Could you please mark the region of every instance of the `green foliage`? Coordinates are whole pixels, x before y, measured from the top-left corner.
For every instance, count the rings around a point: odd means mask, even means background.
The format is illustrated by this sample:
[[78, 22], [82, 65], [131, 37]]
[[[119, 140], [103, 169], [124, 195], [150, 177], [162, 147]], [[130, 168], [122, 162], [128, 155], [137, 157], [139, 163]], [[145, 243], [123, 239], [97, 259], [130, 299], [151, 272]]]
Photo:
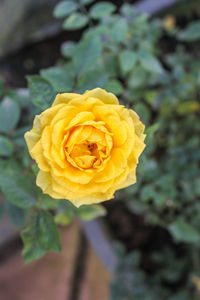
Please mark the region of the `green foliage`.
[[90, 36], [79, 43], [74, 52], [73, 61], [73, 66], [75, 67], [76, 73], [80, 76], [86, 72], [89, 71], [94, 68], [99, 57], [101, 55], [102, 47], [100, 39], [98, 36]]
[[5, 97], [0, 104], [0, 131], [4, 133], [9, 133], [17, 124], [19, 120], [20, 116], [20, 109], [18, 104], [14, 100], [9, 98], [10, 97]]
[[62, 18], [69, 15], [75, 11], [77, 10], [78, 6], [76, 2], [68, 0], [69, 1], [63, 1], [58, 3], [54, 10], [54, 16], [57, 18]]
[[105, 208], [101, 205], [83, 205], [79, 208], [77, 208], [69, 202], [65, 200], [64, 202], [63, 200], [63, 205], [57, 209], [57, 212], [54, 219], [57, 224], [64, 226], [68, 225], [75, 217], [77, 217], [83, 220], [88, 221], [89, 221], [95, 218], [105, 216], [106, 212]]
[[92, 18], [96, 19], [100, 19], [104, 17], [109, 15], [115, 11], [115, 7], [112, 3], [106, 2], [102, 2], [104, 1], [97, 3], [95, 5], [94, 4], [90, 10], [90, 14]]
[[4, 169], [4, 172], [1, 171], [0, 176], [0, 187], [6, 198], [9, 201], [13, 204], [21, 208], [26, 208], [32, 206], [36, 201], [36, 196], [34, 186], [34, 181], [28, 175], [24, 176], [21, 172], [17, 172], [14, 170], [7, 172]]
[[73, 89], [73, 85], [74, 73], [70, 66], [68, 67], [63, 66], [59, 66], [57, 67], [53, 67], [43, 70], [40, 71], [41, 76], [45, 79], [52, 85], [56, 92], [68, 92], [72, 90]]
[[180, 40], [190, 42], [196, 41], [200, 39], [200, 22], [198, 21], [193, 21], [195, 22], [191, 22], [185, 29], [180, 32], [178, 36]]
[[12, 155], [13, 151], [13, 145], [11, 141], [6, 137], [0, 135], [0, 156], [8, 157]]
[[63, 28], [69, 30], [77, 30], [82, 28], [86, 26], [88, 22], [88, 17], [77, 12], [78, 13], [74, 13], [67, 18], [64, 22], [63, 24]]
[[24, 245], [23, 256], [25, 263], [27, 263], [34, 259], [40, 258], [47, 252], [60, 252], [61, 248], [60, 239], [58, 230], [51, 214], [42, 210], [41, 212], [36, 214], [32, 216], [29, 226], [22, 232], [22, 237]]
[[[158, 251], [153, 250], [148, 253], [143, 253], [143, 257], [137, 250], [127, 254], [125, 252], [121, 245], [117, 248], [118, 262], [111, 284], [110, 300], [159, 300], [164, 299], [169, 300], [186, 300], [190, 299], [192, 300], [196, 299], [194, 294], [194, 290], [185, 276], [181, 276], [191, 267], [190, 256], [187, 251], [184, 255], [182, 252], [182, 257], [177, 257], [173, 247], [164, 247]], [[148, 265], [153, 263], [154, 268], [148, 272]], [[180, 280], [184, 285], [184, 290], [179, 284]], [[176, 285], [175, 291], [172, 287]], [[171, 284], [172, 288], [169, 288]]]
[[32, 102], [42, 110], [43, 110], [49, 107], [52, 101], [54, 100], [56, 93], [54, 89], [50, 83], [45, 79], [41, 78], [40, 76], [34, 75], [32, 76], [28, 76], [28, 84], [30, 95]]

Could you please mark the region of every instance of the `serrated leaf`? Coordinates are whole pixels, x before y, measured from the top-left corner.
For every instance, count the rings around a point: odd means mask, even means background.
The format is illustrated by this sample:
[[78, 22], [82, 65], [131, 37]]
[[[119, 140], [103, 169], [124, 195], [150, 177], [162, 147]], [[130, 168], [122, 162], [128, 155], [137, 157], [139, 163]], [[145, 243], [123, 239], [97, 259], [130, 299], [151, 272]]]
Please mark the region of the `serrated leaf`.
[[12, 155], [13, 151], [13, 143], [9, 139], [5, 137], [0, 135], [0, 156], [8, 157]]
[[194, 227], [182, 220], [177, 220], [169, 226], [169, 230], [174, 238], [178, 241], [180, 242], [195, 243], [199, 242], [200, 240], [200, 234]]
[[76, 2], [75, 1], [71, 1], [70, 0], [66, 1], [62, 1], [57, 4], [53, 12], [54, 16], [54, 17], [58, 18], [62, 18], [69, 15], [77, 10], [78, 6]]
[[102, 49], [102, 45], [99, 36], [94, 36], [86, 38], [78, 44], [74, 53], [73, 60], [74, 65], [79, 76], [83, 74], [87, 71], [91, 70], [99, 57], [100, 57]]
[[25, 176], [20, 173], [13, 171], [11, 172], [13, 173], [4, 172], [4, 173], [0, 172], [0, 187], [6, 198], [9, 201], [13, 204], [19, 207], [24, 208], [29, 207], [35, 204], [36, 200], [36, 198], [35, 191], [33, 187], [33, 183], [28, 176]]
[[112, 80], [109, 80], [106, 86], [106, 90], [115, 94], [116, 95], [120, 95], [123, 91], [123, 87], [121, 83], [121, 82], [115, 79], [110, 79]]
[[47, 212], [41, 211], [43, 212], [38, 213], [32, 217], [30, 224], [22, 233], [22, 238], [24, 245], [23, 256], [25, 263], [27, 263], [34, 259], [42, 257], [47, 251], [52, 252], [61, 252], [61, 246], [59, 234], [57, 227], [53, 219], [53, 216]]
[[103, 2], [99, 2], [93, 5], [89, 12], [92, 18], [96, 19], [100, 19], [113, 13], [115, 10], [116, 9], [115, 5], [109, 2], [105, 2], [101, 1]]
[[147, 70], [153, 73], [158, 73], [160, 74], [164, 72], [164, 71], [161, 64], [157, 58], [149, 53], [145, 52], [140, 52], [142, 53], [138, 53], [138, 57], [143, 67]]
[[71, 91], [73, 86], [74, 80], [74, 74], [71, 68], [69, 67], [60, 66], [56, 67], [52, 67], [47, 69], [44, 69], [40, 71], [42, 78], [46, 79], [52, 85], [56, 92], [66, 92]]
[[89, 221], [93, 219], [98, 217], [105, 216], [106, 214], [106, 210], [102, 205], [98, 205], [98, 204], [96, 205], [83, 205], [79, 208], [77, 209], [77, 213], [80, 218], [86, 221]]
[[200, 39], [200, 21], [196, 21], [192, 22], [183, 30], [178, 34], [178, 38], [183, 41], [191, 42], [196, 41]]
[[47, 251], [60, 252], [61, 250], [61, 244], [60, 239], [59, 232], [55, 223], [54, 220], [53, 216], [49, 213], [45, 211], [42, 211], [40, 215], [39, 229], [38, 232], [39, 233], [38, 238], [40, 244], [43, 249]]
[[120, 67], [123, 73], [125, 74], [131, 70], [133, 70], [131, 69], [135, 66], [137, 59], [137, 55], [133, 52], [129, 50], [125, 50], [121, 52], [119, 56]]
[[20, 117], [20, 110], [19, 106], [17, 102], [7, 97], [3, 99], [3, 100], [0, 104], [0, 131], [5, 133], [9, 133], [12, 129], [14, 129], [18, 122]]
[[24, 247], [22, 254], [23, 256], [24, 262], [27, 263], [35, 259], [37, 259], [41, 257], [45, 254], [46, 250], [43, 249], [40, 244], [38, 239], [40, 222], [40, 214], [37, 214], [32, 217], [29, 225], [26, 229], [22, 231], [21, 236], [23, 241]]
[[69, 30], [77, 30], [82, 28], [86, 26], [88, 22], [88, 17], [80, 13], [74, 13], [72, 14], [65, 20], [63, 24], [63, 28]]
[[41, 109], [44, 110], [48, 108], [53, 101], [55, 97], [56, 93], [54, 89], [50, 83], [45, 79], [40, 76], [34, 75], [32, 76], [28, 76], [28, 85], [32, 102]]

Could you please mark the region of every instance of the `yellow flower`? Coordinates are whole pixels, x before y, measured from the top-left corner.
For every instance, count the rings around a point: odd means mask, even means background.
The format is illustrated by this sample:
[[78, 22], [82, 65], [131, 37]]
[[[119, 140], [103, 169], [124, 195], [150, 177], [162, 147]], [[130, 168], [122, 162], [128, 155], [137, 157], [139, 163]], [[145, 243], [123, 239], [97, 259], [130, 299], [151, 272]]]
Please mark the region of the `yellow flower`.
[[193, 276], [192, 280], [196, 287], [199, 292], [200, 290], [200, 278], [197, 276]]
[[144, 133], [144, 126], [135, 112], [126, 108], [118, 103], [118, 99], [111, 93], [109, 93], [102, 89], [97, 88], [90, 91], [86, 91], [83, 95], [72, 93], [65, 93], [57, 95], [51, 107], [35, 117], [33, 129], [25, 133], [25, 139], [31, 156], [36, 162], [40, 170], [37, 176], [36, 184], [41, 188], [43, 192], [57, 199], [68, 199], [77, 207], [84, 204], [89, 204], [98, 203], [113, 198], [114, 191], [128, 186], [136, 182], [136, 167], [138, 163], [138, 159], [145, 146], [144, 141], [145, 137]]
[[172, 15], [168, 15], [164, 20], [163, 24], [165, 29], [170, 31], [171, 30], [175, 27], [176, 20], [175, 19]]

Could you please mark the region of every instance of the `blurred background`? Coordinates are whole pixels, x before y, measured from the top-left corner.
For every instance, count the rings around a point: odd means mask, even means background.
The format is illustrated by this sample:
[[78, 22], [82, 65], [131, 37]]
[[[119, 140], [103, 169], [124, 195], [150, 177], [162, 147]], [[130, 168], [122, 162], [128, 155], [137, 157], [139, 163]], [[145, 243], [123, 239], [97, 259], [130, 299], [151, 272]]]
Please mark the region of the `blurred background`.
[[[99, 1], [87, 0], [72, 1], [44, 0], [0, 0], [0, 187], [2, 191], [0, 195], [0, 300], [54, 300], [169, 300], [200, 300], [200, 82], [200, 0], [178, 0]], [[49, 105], [45, 99], [49, 94], [53, 95], [57, 92], [83, 91], [98, 86], [117, 94], [121, 103], [137, 111], [146, 126], [147, 146], [141, 157], [137, 173], [137, 184], [116, 193], [115, 199], [104, 203], [102, 207], [77, 210], [70, 206], [62, 210], [53, 204], [51, 199], [42, 199], [41, 209], [51, 211], [60, 230], [62, 245], [62, 254], [48, 253], [43, 257], [24, 266], [21, 253], [23, 247], [19, 232], [28, 224], [31, 210], [29, 204], [20, 205], [5, 189], [15, 185], [20, 198], [19, 188], [23, 185], [14, 180], [10, 171], [16, 168], [35, 175], [36, 170], [32, 166], [23, 139], [24, 132], [30, 127], [34, 115]], [[5, 182], [5, 176], [11, 180]], [[9, 173], [4, 174], [5, 168]]]

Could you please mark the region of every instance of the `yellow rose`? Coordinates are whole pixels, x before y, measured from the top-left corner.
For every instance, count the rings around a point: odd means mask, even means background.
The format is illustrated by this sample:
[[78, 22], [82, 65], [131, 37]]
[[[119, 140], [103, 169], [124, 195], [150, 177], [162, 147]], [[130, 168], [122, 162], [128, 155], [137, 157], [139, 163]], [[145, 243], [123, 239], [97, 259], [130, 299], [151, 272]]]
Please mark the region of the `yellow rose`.
[[87, 91], [82, 95], [73, 93], [65, 93], [57, 95], [51, 107], [35, 117], [33, 129], [25, 133], [25, 139], [31, 156], [36, 162], [40, 170], [37, 176], [36, 184], [41, 188], [43, 192], [57, 199], [68, 199], [77, 207], [84, 204], [89, 204], [98, 203], [113, 198], [114, 191], [128, 186], [136, 182], [136, 167], [138, 163], [138, 159], [145, 146], [144, 141], [144, 126], [135, 112], [120, 105], [117, 98], [113, 94], [99, 88]]

